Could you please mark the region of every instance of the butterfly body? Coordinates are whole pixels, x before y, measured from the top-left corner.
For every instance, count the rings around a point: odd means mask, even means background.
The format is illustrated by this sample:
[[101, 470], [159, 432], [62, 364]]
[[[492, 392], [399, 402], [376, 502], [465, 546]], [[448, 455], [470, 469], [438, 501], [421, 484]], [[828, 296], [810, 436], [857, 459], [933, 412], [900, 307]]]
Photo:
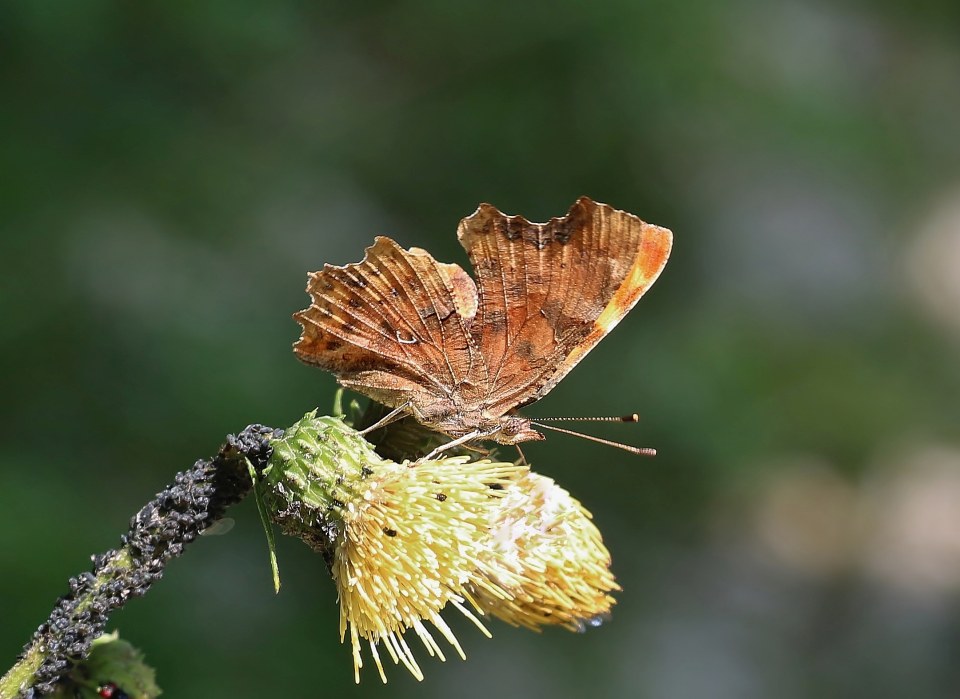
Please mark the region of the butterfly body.
[[534, 224], [519, 216], [506, 216], [487, 203], [461, 222], [457, 236], [470, 257], [477, 281], [457, 265], [440, 263], [422, 249], [404, 250], [387, 237], [378, 237], [359, 264], [327, 267], [309, 277], [310, 307], [294, 315], [304, 330], [294, 349], [299, 359], [332, 372], [341, 384], [394, 408], [404, 406], [419, 422], [454, 439], [492, 439], [505, 445], [544, 438], [516, 409], [542, 398], [617, 324], [655, 280], [665, 264], [672, 245], [671, 232], [583, 196], [565, 216]]
[[467, 409], [453, 409], [446, 413], [423, 414], [413, 410], [412, 414], [417, 421], [453, 438], [459, 438], [473, 434], [477, 440], [488, 437], [502, 444], [515, 444], [520, 442], [544, 440], [544, 436], [533, 428], [529, 419], [515, 414], [495, 415], [486, 410], [466, 408]]

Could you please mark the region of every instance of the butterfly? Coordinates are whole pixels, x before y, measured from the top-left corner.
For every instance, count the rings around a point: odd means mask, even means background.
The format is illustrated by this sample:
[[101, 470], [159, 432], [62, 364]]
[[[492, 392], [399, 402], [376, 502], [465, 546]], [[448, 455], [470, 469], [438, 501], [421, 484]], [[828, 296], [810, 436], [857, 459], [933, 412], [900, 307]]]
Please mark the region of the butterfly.
[[390, 238], [378, 236], [360, 263], [325, 267], [310, 274], [307, 289], [312, 305], [294, 315], [303, 330], [293, 349], [300, 360], [333, 373], [341, 385], [363, 394], [451, 438], [455, 444], [486, 438], [506, 445], [545, 438], [517, 409], [542, 398], [624, 317], [662, 272], [672, 248], [672, 232], [583, 196], [564, 215], [543, 223], [532, 223], [520, 216], [508, 216], [486, 203], [459, 223], [458, 238], [468, 255], [477, 281], [457, 264], [440, 263], [422, 248], [403, 249]]

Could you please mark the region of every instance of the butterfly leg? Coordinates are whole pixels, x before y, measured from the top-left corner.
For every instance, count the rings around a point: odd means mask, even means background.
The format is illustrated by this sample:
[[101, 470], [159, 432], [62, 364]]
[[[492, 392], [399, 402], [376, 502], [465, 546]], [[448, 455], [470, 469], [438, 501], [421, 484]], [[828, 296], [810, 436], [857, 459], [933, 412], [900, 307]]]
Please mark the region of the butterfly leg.
[[494, 453], [494, 449], [490, 449], [476, 445], [467, 444], [462, 447], [483, 457], [490, 457]]
[[434, 449], [424, 458], [427, 460], [433, 459], [441, 453], [450, 449], [467, 443], [476, 439], [486, 438], [500, 430], [500, 425], [495, 428], [490, 430], [476, 430], [439, 446]]
[[529, 464], [525, 457], [525, 456], [518, 443], [513, 445], [517, 451], [519, 455], [519, 464], [525, 466], [529, 466]]
[[411, 404], [407, 401], [388, 413], [382, 418], [375, 423], [358, 432], [361, 435], [365, 435], [404, 417]]

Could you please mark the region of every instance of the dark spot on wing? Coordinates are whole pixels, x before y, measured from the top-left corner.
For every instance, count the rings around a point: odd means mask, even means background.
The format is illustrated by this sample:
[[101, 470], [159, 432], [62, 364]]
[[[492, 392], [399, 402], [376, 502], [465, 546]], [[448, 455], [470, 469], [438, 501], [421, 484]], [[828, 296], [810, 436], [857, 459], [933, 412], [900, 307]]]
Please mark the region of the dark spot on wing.
[[538, 250], [543, 250], [552, 242], [552, 238], [544, 231], [542, 227], [538, 226], [533, 229], [534, 234], [530, 239]]
[[529, 340], [523, 340], [515, 345], [515, 352], [521, 357], [528, 360], [531, 360], [535, 358], [535, 349]]
[[500, 330], [505, 327], [506, 312], [502, 309], [496, 308], [489, 308], [485, 309], [484, 324], [489, 326], [494, 329]]
[[554, 226], [552, 233], [555, 240], [561, 244], [566, 244], [582, 224], [576, 224], [571, 221], [563, 221]]
[[541, 315], [549, 322], [552, 327], [557, 327], [560, 318], [562, 314], [563, 302], [559, 299], [548, 299], [540, 310]]
[[505, 219], [503, 233], [507, 239], [513, 241], [519, 239], [523, 234], [525, 227], [523, 221], [514, 217]]

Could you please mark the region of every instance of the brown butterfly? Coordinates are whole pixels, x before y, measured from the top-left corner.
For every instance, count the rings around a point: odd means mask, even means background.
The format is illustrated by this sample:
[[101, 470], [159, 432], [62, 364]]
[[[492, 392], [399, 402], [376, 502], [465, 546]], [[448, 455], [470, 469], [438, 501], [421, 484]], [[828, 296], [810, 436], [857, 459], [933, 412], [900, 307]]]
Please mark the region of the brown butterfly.
[[458, 237], [473, 264], [476, 282], [458, 265], [439, 263], [426, 251], [415, 247], [405, 251], [388, 237], [377, 237], [361, 262], [340, 267], [328, 265], [309, 276], [310, 307], [293, 315], [304, 329], [293, 349], [301, 360], [332, 372], [340, 383], [453, 438], [457, 444], [487, 437], [505, 445], [545, 438], [516, 410], [543, 397], [623, 318], [661, 273], [672, 247], [671, 231], [644, 222], [635, 216], [581, 196], [565, 216], [534, 224], [519, 216], [508, 216], [486, 203], [459, 224]]

